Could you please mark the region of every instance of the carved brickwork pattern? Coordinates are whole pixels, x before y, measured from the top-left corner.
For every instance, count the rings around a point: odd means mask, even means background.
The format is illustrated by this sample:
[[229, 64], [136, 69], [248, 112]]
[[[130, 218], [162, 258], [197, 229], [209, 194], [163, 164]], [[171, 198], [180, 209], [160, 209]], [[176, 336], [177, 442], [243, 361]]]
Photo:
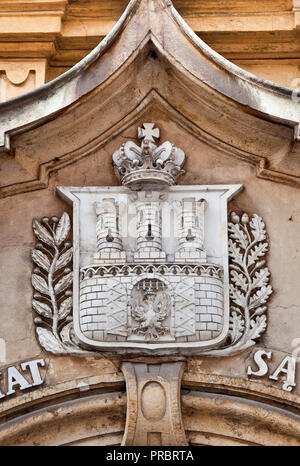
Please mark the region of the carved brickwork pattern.
[[175, 289], [176, 293], [175, 300], [175, 334], [178, 338], [188, 336], [194, 335], [196, 340], [195, 325], [195, 294], [194, 287], [195, 279], [192, 277], [183, 277], [181, 281], [178, 284]]
[[125, 337], [127, 336], [127, 301], [126, 284], [118, 281], [120, 280], [110, 278], [107, 281], [107, 286], [106, 290], [107, 296], [106, 307], [107, 321], [107, 325], [106, 329], [107, 339], [110, 340], [112, 335], [118, 335], [118, 341], [125, 341]]
[[[108, 341], [125, 341], [131, 333], [132, 323], [129, 322], [129, 312], [126, 308], [126, 301], [130, 308], [131, 302], [129, 298], [138, 274], [141, 279], [153, 279], [160, 276], [166, 283], [174, 301], [174, 309], [171, 309], [171, 326], [174, 330], [170, 332], [169, 340], [175, 337], [175, 341], [184, 342], [212, 339], [219, 335], [223, 327], [223, 282], [221, 276], [222, 271], [220, 267], [208, 265], [179, 267], [175, 265], [136, 266], [132, 265], [117, 265], [109, 267], [87, 267], [82, 269], [82, 277], [80, 287], [80, 317], [81, 329], [86, 336], [100, 341], [104, 339]], [[108, 319], [113, 319], [114, 323], [110, 326]], [[100, 276], [105, 273], [106, 277]], [[114, 310], [116, 318], [114, 319]], [[144, 269], [144, 273], [140, 272]]]
[[[100, 341], [106, 339], [113, 341], [124, 341], [127, 334], [127, 295], [126, 287], [116, 279], [112, 278], [106, 278], [99, 277], [95, 278], [88, 278], [82, 281], [80, 285], [80, 322], [82, 331], [88, 338], [92, 338]], [[127, 277], [122, 277], [124, 281]]]
[[205, 276], [195, 278], [196, 304], [196, 330], [199, 331], [199, 340], [208, 340], [216, 337], [220, 334], [223, 327], [223, 283], [221, 278], [216, 273], [213, 277], [208, 274]]

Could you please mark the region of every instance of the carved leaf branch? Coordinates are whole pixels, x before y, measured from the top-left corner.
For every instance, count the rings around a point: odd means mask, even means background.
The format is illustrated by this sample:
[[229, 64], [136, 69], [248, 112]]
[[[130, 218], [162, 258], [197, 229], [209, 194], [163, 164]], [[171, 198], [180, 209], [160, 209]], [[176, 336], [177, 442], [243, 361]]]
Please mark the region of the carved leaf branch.
[[36, 236], [39, 241], [32, 253], [32, 260], [36, 266], [32, 275], [32, 285], [35, 291], [33, 297], [32, 304], [33, 310], [40, 316], [33, 319], [37, 325], [36, 331], [40, 343], [46, 350], [56, 354], [74, 353], [81, 353], [81, 350], [76, 347], [72, 340], [72, 319], [71, 315], [72, 305], [72, 289], [73, 273], [71, 267], [73, 252], [72, 243], [67, 239], [70, 237], [71, 225], [70, 218], [67, 213], [63, 213], [60, 219], [56, 217], [49, 218], [45, 216], [41, 221], [33, 220], [33, 230]]
[[272, 288], [269, 284], [270, 273], [267, 267], [262, 267], [266, 264], [265, 257], [268, 250], [268, 245], [265, 225], [261, 217], [255, 213], [249, 221], [249, 217], [245, 212], [240, 218], [235, 212], [231, 212], [231, 221], [228, 226], [229, 241], [228, 246], [230, 265], [230, 280], [229, 291], [231, 303], [230, 330], [231, 345], [235, 345], [238, 341], [240, 346], [244, 344], [248, 346], [265, 331], [267, 319], [265, 314], [267, 310], [266, 304], [272, 292]]
[[235, 311], [232, 311], [231, 315], [230, 316], [230, 326], [231, 338], [233, 342], [237, 341], [242, 336], [244, 329], [244, 321], [241, 315]]
[[228, 227], [228, 245], [230, 276], [229, 290], [230, 302], [229, 331], [229, 339], [224, 346], [217, 349], [210, 350], [209, 353], [203, 352], [202, 355], [219, 356], [226, 356], [235, 354], [251, 347], [266, 329], [267, 323], [267, 303], [273, 290], [269, 283], [270, 273], [266, 265], [266, 254], [268, 250], [268, 241], [264, 222], [256, 213], [251, 218], [244, 212], [241, 217], [233, 211], [230, 216], [230, 221]]

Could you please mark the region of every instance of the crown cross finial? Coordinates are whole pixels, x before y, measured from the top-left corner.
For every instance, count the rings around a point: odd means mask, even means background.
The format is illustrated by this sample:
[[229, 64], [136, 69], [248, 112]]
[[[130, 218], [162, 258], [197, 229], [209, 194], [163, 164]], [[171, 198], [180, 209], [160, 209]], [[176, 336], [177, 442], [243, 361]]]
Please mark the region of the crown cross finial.
[[159, 129], [155, 128], [155, 124], [153, 123], [143, 123], [142, 127], [138, 127], [138, 136], [139, 140], [147, 140], [154, 143], [155, 141], [159, 139], [160, 133]]
[[159, 140], [160, 133], [159, 129], [155, 127], [155, 123], [144, 123], [138, 130], [138, 137], [141, 142], [141, 147], [139, 147], [132, 141], [128, 141], [121, 146], [112, 156], [115, 172], [120, 179], [123, 185], [135, 189], [152, 189], [153, 185], [169, 186], [174, 185], [178, 176], [184, 172], [182, 168], [185, 158], [184, 152], [169, 141], [165, 142], [159, 146], [155, 143]]

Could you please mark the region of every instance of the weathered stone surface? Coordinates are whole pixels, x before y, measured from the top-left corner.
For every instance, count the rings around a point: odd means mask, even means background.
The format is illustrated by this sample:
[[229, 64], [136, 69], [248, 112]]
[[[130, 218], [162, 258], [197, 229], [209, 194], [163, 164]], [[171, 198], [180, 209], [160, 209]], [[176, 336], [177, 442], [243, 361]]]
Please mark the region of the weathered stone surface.
[[[169, 364], [171, 357], [159, 359], [155, 356], [130, 360], [128, 355], [98, 353], [89, 357], [51, 356], [38, 346], [33, 325], [30, 251], [36, 245], [31, 223], [33, 218], [72, 215], [72, 210], [56, 193], [57, 186], [118, 186], [119, 182], [113, 171], [111, 156], [126, 140], [137, 142], [135, 129], [146, 121], [155, 121], [160, 128], [162, 140], [170, 140], [186, 154], [185, 173], [179, 180], [179, 185], [244, 184], [244, 191], [230, 201], [229, 211], [256, 213], [266, 222], [270, 247], [267, 259], [274, 291], [268, 306], [268, 329], [256, 347], [272, 353], [268, 374], [261, 378], [246, 375], [248, 366], [253, 366], [253, 349], [226, 358], [192, 356], [187, 358], [187, 369], [182, 380], [182, 389], [198, 393], [183, 393], [183, 428], [171, 430], [175, 443], [299, 445], [298, 420], [294, 414], [299, 407], [300, 373], [296, 366], [296, 385], [291, 392], [282, 390], [284, 373], [278, 381], [269, 378], [286, 356], [298, 351], [299, 337], [298, 313], [299, 301], [298, 278], [300, 274], [299, 149], [294, 140], [294, 129], [299, 119], [299, 106], [291, 100], [292, 92], [257, 80], [229, 65], [202, 44], [193, 45], [172, 17], [173, 11], [168, 7], [159, 14], [167, 24], [163, 32], [156, 15], [163, 3], [142, 1], [138, 10], [138, 20], [133, 15], [116, 42], [98, 58], [99, 49], [68, 75], [37, 92], [1, 105], [1, 121], [9, 120], [11, 152], [1, 153], [0, 248], [1, 365], [4, 375], [8, 366], [32, 359], [46, 359], [44, 385], [26, 393], [20, 391], [1, 399], [1, 443], [11, 445], [56, 444], [120, 444], [125, 427], [125, 382], [119, 366]], [[128, 400], [139, 400], [139, 410], [129, 410], [128, 427], [124, 442], [161, 443], [158, 430], [146, 431], [155, 434], [135, 440], [135, 423], [146, 417], [150, 426], [166, 416], [165, 432], [170, 418], [162, 406], [169, 398], [175, 397], [175, 422], [180, 421], [179, 376], [162, 387], [156, 377], [141, 377], [146, 386], [143, 394], [134, 392], [141, 385], [134, 372], [128, 369], [128, 378], [133, 384], [128, 391]], [[19, 134], [16, 127], [35, 120], [34, 127], [25, 126]], [[153, 412], [148, 406], [152, 396], [156, 399]], [[2, 391], [7, 390], [5, 376], [0, 381]], [[235, 420], [247, 427], [236, 429]], [[176, 384], [176, 391], [164, 388]], [[146, 36], [149, 26], [154, 34]], [[47, 113], [52, 117], [39, 121]], [[70, 427], [70, 415], [75, 421]]]
[[183, 419], [190, 445], [233, 446], [275, 446], [300, 446], [299, 416], [293, 413], [287, 413], [275, 407], [267, 407], [263, 404], [225, 395], [196, 392], [190, 392], [182, 395]]
[[[299, 7], [295, 0], [275, 0], [248, 2], [236, 0], [230, 1], [222, 1], [210, 0], [204, 3], [198, 0], [174, 0], [174, 6], [197, 35], [219, 53], [248, 71], [269, 80], [285, 86], [297, 87], [299, 59], [299, 42], [296, 38], [299, 27]], [[8, 0], [0, 4], [1, 46], [1, 56], [18, 66], [18, 60], [40, 57], [47, 63], [46, 81], [50, 81], [74, 65], [99, 43], [110, 31], [128, 4], [128, 0], [104, 1], [89, 0], [84, 2], [77, 0], [70, 4], [64, 0], [48, 0], [47, 2], [34, 0], [21, 1], [15, 0]], [[20, 88], [13, 85], [10, 90], [17, 96]]]
[[122, 369], [126, 380], [127, 398], [127, 410], [126, 425], [122, 445], [126, 446], [137, 445], [158, 446], [187, 445], [181, 418], [180, 393], [181, 378], [184, 368], [184, 362], [174, 362], [158, 364], [152, 364], [123, 362]]
[[7, 100], [30, 91], [44, 84], [46, 71], [46, 60], [42, 59], [30, 60], [11, 59], [9, 60], [0, 60], [0, 102]]
[[85, 445], [116, 445], [120, 444], [124, 428], [126, 401], [126, 396], [121, 393], [108, 393], [110, 394], [98, 395], [79, 399], [72, 401], [62, 402], [52, 407], [37, 410], [27, 417], [20, 420], [7, 422], [1, 430], [0, 426], [0, 445], [5, 446], [30, 446]]
[[[6, 151], [10, 149], [10, 135], [4, 136], [12, 130], [24, 126], [36, 126], [37, 121], [48, 119], [56, 112], [72, 104], [111, 77], [127, 59], [131, 63], [134, 56], [142, 57], [147, 41], [156, 52], [150, 54], [151, 58], [159, 56], [163, 48], [165, 58], [172, 67], [180, 62], [183, 68], [188, 69], [187, 77], [195, 77], [200, 82], [205, 83], [204, 87], [209, 86], [211, 90], [236, 101], [243, 106], [249, 107], [263, 115], [275, 121], [289, 122], [293, 129], [298, 125], [299, 111], [291, 89], [285, 89], [262, 80], [253, 76], [223, 59], [199, 39], [181, 18], [170, 3], [166, 5], [164, 0], [149, 3], [145, 0], [131, 0], [125, 13], [105, 40], [88, 55], [85, 59], [62, 76], [35, 91], [33, 98], [20, 98], [12, 107], [3, 102], [2, 107], [6, 118], [1, 120], [1, 136], [0, 143]], [[117, 48], [111, 47], [117, 36], [120, 36]], [[89, 66], [89, 73], [84, 72]], [[21, 105], [23, 112], [18, 111]], [[163, 20], [164, 28], [160, 27]], [[117, 50], [123, 50], [121, 55]]]

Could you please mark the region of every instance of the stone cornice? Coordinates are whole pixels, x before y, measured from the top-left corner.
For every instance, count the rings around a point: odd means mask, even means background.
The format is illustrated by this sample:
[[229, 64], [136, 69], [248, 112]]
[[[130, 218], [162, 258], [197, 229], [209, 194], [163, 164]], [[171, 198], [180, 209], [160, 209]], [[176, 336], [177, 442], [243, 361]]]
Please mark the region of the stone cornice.
[[[293, 90], [261, 79], [243, 70], [216, 53], [193, 32], [167, 0], [132, 0], [115, 26], [102, 42], [86, 57], [71, 69], [56, 79], [37, 89], [22, 96], [0, 104], [0, 142], [2, 150], [11, 151], [10, 139], [15, 135], [26, 132], [60, 116], [63, 112], [70, 111], [82, 102], [91, 99], [95, 95], [111, 85], [124, 73], [129, 73], [127, 79], [132, 80], [137, 60], [147, 60], [152, 68], [155, 62], [151, 59], [152, 55], [160, 58], [160, 64], [165, 70], [172, 69], [172, 79], [180, 92], [189, 94], [197, 106], [201, 100], [211, 106], [222, 115], [226, 107], [227, 118], [235, 120], [231, 128], [232, 134], [236, 131], [236, 122], [243, 126], [246, 121], [246, 139], [230, 139], [230, 148], [227, 143], [226, 151], [244, 158], [258, 167], [258, 176], [282, 182], [299, 185], [300, 171], [284, 169], [285, 159], [290, 153], [296, 154], [299, 149], [294, 141], [293, 132], [297, 141], [300, 109]], [[56, 170], [76, 160], [76, 153], [81, 157], [88, 152], [88, 144], [74, 152], [68, 152], [66, 156], [40, 165], [38, 178], [6, 186], [2, 195], [10, 195], [47, 186], [49, 170]], [[203, 121], [188, 123], [188, 108], [176, 113], [176, 104], [169, 96], [166, 103], [184, 124], [194, 128], [193, 133], [202, 132], [204, 139], [208, 138], [210, 144], [225, 148], [224, 143], [228, 137], [224, 132], [224, 137], [210, 125], [205, 127], [205, 113], [199, 107], [199, 118]], [[138, 113], [137, 108], [144, 108], [149, 105], [158, 90], [164, 101], [163, 84], [156, 80], [142, 91], [143, 99], [135, 103], [134, 115]], [[274, 153], [280, 145], [280, 164], [273, 164]], [[102, 135], [108, 132], [114, 134], [116, 130], [103, 126]], [[124, 124], [133, 110], [127, 109], [127, 113], [122, 116]], [[118, 47], [112, 46], [118, 37]], [[116, 94], [112, 91], [111, 98], [117, 98]], [[247, 139], [254, 130], [253, 138]], [[101, 136], [102, 142], [107, 138]]]
[[[213, 442], [217, 440], [218, 436], [224, 439], [224, 436], [234, 444], [274, 445], [274, 435], [277, 445], [296, 445], [299, 441], [299, 434], [296, 428], [298, 420], [296, 415], [299, 404], [298, 397], [259, 383], [226, 376], [218, 376], [205, 373], [194, 373], [188, 370], [183, 374], [181, 399], [183, 415], [183, 425], [190, 443], [195, 444], [203, 437]], [[49, 385], [39, 388], [32, 393], [14, 397], [2, 403], [0, 426], [0, 445], [32, 445], [34, 440], [43, 439], [43, 445], [61, 445], [70, 440], [69, 422], [71, 415], [73, 420], [72, 438], [75, 442], [87, 435], [80, 426], [81, 420], [86, 418], [90, 420], [96, 415], [102, 425], [98, 432], [99, 437], [106, 435], [106, 424], [110, 434], [119, 434], [119, 443], [123, 436], [125, 425], [126, 396], [124, 392], [125, 379], [121, 371], [97, 376], [88, 376]], [[211, 429], [210, 422], [221, 417], [227, 422], [221, 423], [217, 422], [218, 428]], [[233, 416], [239, 421], [232, 430], [231, 425]], [[243, 426], [238, 434], [239, 425]], [[48, 434], [41, 436], [41, 431]], [[81, 391], [83, 385], [87, 390]], [[286, 409], [287, 402], [290, 409]]]
[[[80, 60], [104, 38], [120, 17], [128, 2], [125, 0], [105, 1], [98, 2], [94, 0], [83, 2], [76, 0], [72, 2], [65, 0], [29, 0], [15, 1], [11, 0], [0, 2], [0, 21], [1, 27], [0, 40], [2, 57], [8, 58], [21, 57], [19, 58], [38, 57], [48, 58], [50, 66], [70, 67]], [[299, 46], [295, 36], [299, 27], [299, 8], [295, 0], [294, 4], [289, 0], [275, 0], [263, 2], [246, 2], [242, 1], [218, 2], [214, 0], [207, 2], [174, 0], [174, 5], [191, 28], [215, 49], [228, 58], [269, 58], [278, 56], [292, 59], [299, 54]], [[50, 52], [42, 46], [45, 41], [52, 43]], [[39, 23], [35, 19], [37, 14], [40, 19]], [[26, 34], [26, 45], [24, 41], [24, 34]]]

